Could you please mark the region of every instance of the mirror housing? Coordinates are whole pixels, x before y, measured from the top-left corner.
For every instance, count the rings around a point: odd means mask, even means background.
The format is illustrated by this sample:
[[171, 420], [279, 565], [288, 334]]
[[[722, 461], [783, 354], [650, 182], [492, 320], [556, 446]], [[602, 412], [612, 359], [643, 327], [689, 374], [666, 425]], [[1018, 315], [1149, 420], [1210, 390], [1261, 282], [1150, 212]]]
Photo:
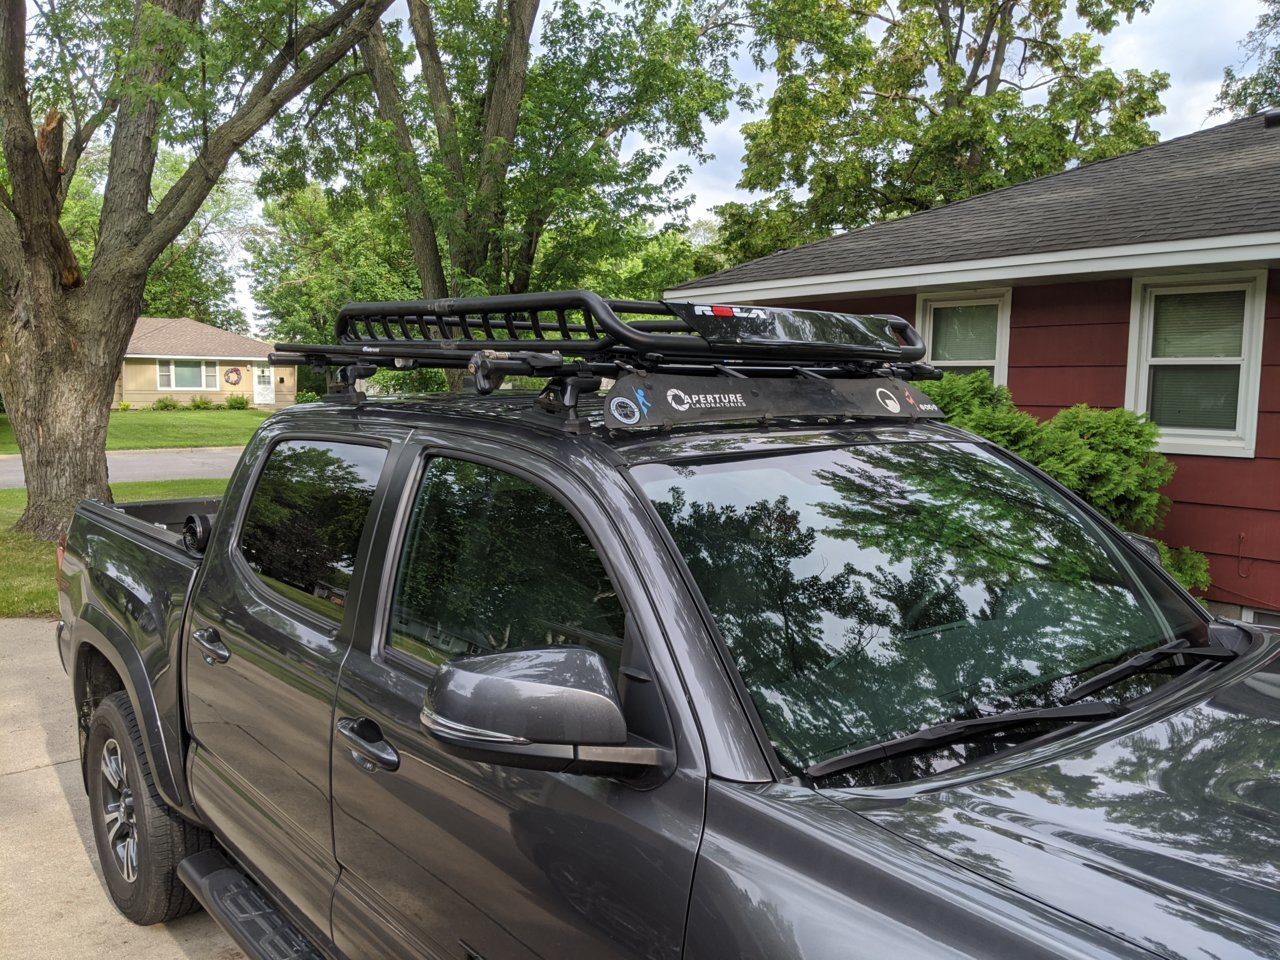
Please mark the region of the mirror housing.
[[629, 734], [610, 672], [599, 652], [579, 647], [524, 648], [443, 663], [428, 687], [421, 715], [422, 725], [448, 753], [471, 760], [521, 768], [607, 775], [634, 774], [661, 764], [663, 749]]

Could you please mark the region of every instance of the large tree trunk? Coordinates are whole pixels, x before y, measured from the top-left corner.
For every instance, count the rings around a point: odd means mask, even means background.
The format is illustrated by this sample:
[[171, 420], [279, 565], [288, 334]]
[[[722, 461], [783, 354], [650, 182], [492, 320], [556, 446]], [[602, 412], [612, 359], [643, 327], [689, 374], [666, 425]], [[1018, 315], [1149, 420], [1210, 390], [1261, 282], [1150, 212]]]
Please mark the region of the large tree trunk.
[[63, 533], [76, 504], [86, 497], [110, 502], [105, 446], [110, 407], [131, 328], [139, 308], [146, 278], [118, 278], [112, 283], [95, 283], [68, 291], [41, 283], [29, 273], [19, 284], [0, 332], [0, 389], [22, 456], [27, 489], [27, 507], [15, 528], [52, 540]]

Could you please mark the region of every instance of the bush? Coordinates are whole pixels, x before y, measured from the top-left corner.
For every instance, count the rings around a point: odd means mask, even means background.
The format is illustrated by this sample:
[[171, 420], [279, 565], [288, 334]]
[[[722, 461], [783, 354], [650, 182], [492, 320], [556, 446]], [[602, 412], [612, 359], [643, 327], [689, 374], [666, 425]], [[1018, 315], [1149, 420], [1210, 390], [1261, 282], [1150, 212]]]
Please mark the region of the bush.
[[226, 409], [233, 410], [244, 410], [249, 409], [251, 405], [247, 396], [243, 394], [231, 394], [226, 401]]
[[213, 410], [215, 406], [212, 400], [203, 396], [194, 396], [190, 402], [190, 409], [195, 410]]
[[118, 411], [127, 411], [131, 409], [132, 405], [129, 401], [121, 400], [118, 405]]
[[[941, 380], [916, 384], [945, 412], [949, 423], [991, 440], [1024, 458], [1076, 493], [1121, 529], [1143, 534], [1159, 528], [1171, 503], [1159, 490], [1173, 477], [1174, 465], [1156, 450], [1159, 429], [1145, 417], [1124, 409], [1101, 410], [1082, 404], [1062, 410], [1046, 423], [1016, 408], [1007, 388], [994, 385], [987, 371], [967, 375], [945, 374]], [[1210, 585], [1207, 558], [1185, 546], [1174, 549], [1160, 543], [1163, 566], [1186, 587], [1204, 590]]]
[[434, 393], [447, 391], [448, 387], [446, 376], [443, 370], [433, 369], [404, 370], [380, 369], [367, 381], [371, 386], [370, 392], [383, 395], [396, 395]]
[[172, 396], [163, 396], [156, 399], [151, 405], [151, 410], [162, 411], [169, 411], [181, 409], [181, 405]]
[[319, 402], [321, 399], [320, 395], [309, 390], [300, 390], [296, 393], [295, 402], [299, 404]]

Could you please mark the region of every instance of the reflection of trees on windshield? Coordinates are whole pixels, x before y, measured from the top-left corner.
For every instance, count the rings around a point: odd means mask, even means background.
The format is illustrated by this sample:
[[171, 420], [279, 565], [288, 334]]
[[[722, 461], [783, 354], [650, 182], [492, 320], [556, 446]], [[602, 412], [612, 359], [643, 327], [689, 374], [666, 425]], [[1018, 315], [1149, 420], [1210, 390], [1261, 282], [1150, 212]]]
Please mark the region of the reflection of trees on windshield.
[[1164, 628], [1081, 517], [1046, 487], [971, 446], [914, 443], [873, 445], [731, 463], [640, 468], [643, 481], [695, 576], [780, 751], [798, 765], [958, 716], [1045, 704], [1069, 684], [1064, 678], [1164, 638]]
[[317, 612], [339, 620], [351, 578], [357, 550], [385, 453], [382, 448], [310, 441], [286, 441], [273, 448], [256, 485], [241, 535], [240, 548], [247, 561], [274, 589]]

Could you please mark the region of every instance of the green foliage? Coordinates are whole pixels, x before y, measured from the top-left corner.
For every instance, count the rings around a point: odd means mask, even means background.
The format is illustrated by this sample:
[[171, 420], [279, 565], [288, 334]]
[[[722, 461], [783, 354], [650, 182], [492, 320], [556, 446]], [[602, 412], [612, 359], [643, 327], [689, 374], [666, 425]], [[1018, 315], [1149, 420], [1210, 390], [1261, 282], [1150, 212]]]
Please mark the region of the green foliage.
[[214, 402], [208, 397], [196, 395], [191, 399], [189, 407], [192, 410], [211, 410], [215, 408]]
[[122, 412], [130, 410], [132, 406], [131, 402], [123, 400], [118, 403], [118, 410]]
[[[253, 196], [242, 186], [225, 180], [213, 189], [201, 210], [178, 238], [150, 267], [140, 315], [159, 317], [186, 317], [246, 335], [250, 331], [244, 313], [236, 306], [235, 273], [232, 263], [233, 250], [248, 227]], [[62, 214], [61, 223], [81, 263], [92, 262], [98, 236], [108, 156], [103, 149], [88, 154], [81, 163], [78, 177], [72, 182]], [[152, 181], [152, 194], [159, 198], [178, 180], [190, 158], [174, 150], [161, 150]]]
[[245, 410], [249, 409], [251, 405], [248, 397], [243, 394], [232, 394], [227, 397], [225, 404], [227, 410]]
[[[411, 19], [417, 50], [439, 50], [439, 71], [426, 70], [394, 29], [385, 31], [390, 58], [398, 77], [399, 97], [376, 93], [371, 77], [357, 74], [339, 86], [318, 85], [307, 108], [280, 121], [276, 141], [264, 154], [263, 195], [289, 195], [316, 181], [337, 185], [343, 203], [396, 210], [395, 227], [404, 234], [404, 209], [428, 213], [444, 265], [441, 280], [455, 295], [524, 291], [533, 286], [535, 270], [555, 276], [588, 270], [571, 264], [588, 236], [593, 250], [624, 249], [638, 224], [679, 214], [689, 202], [680, 196], [689, 167], [669, 162], [674, 151], [705, 161], [707, 129], [727, 118], [730, 104], [750, 105], [754, 91], [734, 76], [739, 30], [731, 7], [716, 0], [638, 0], [620, 5], [587, 0], [558, 0], [542, 7], [525, 76], [516, 71], [504, 89], [490, 89], [494, 77], [510, 67], [511, 11], [525, 4], [480, 0], [422, 5]], [[406, 148], [397, 128], [379, 113], [378, 107], [399, 107], [406, 118], [414, 181], [406, 188]], [[555, 261], [541, 267], [542, 246], [554, 238]], [[505, 117], [514, 118], [509, 135], [494, 138]], [[430, 42], [426, 44], [422, 21], [431, 22]], [[415, 270], [400, 275], [417, 283]]]
[[1097, 37], [1150, 6], [1150, 0], [1096, 0], [1076, 6], [1086, 32], [1063, 34], [1067, 0], [1015, 4], [1001, 0], [910, 0], [848, 4], [802, 0], [752, 0], [755, 56], [760, 67], [772, 66], [779, 78], [765, 117], [745, 125], [746, 165], [739, 186], [771, 195], [752, 206], [733, 205], [722, 211], [741, 256], [761, 251], [751, 238], [756, 231], [770, 236], [768, 249], [797, 244], [829, 232], [916, 212], [1147, 145], [1157, 139], [1147, 119], [1164, 111], [1158, 96], [1170, 85], [1166, 72], [1116, 71], [1103, 64]]
[[436, 369], [402, 370], [381, 369], [367, 382], [372, 385], [371, 392], [390, 395], [410, 395], [443, 392], [449, 389], [444, 371]]
[[151, 405], [151, 409], [157, 411], [172, 411], [181, 409], [182, 405], [171, 396], [161, 396], [154, 401]]
[[1205, 555], [1184, 546], [1172, 548], [1159, 539], [1155, 540], [1160, 556], [1162, 566], [1178, 580], [1188, 590], [1207, 591], [1212, 584], [1208, 559]]
[[1217, 98], [1215, 113], [1226, 112], [1236, 117], [1243, 117], [1270, 107], [1280, 106], [1280, 0], [1263, 0], [1264, 7], [1255, 26], [1240, 43], [1246, 55], [1238, 70], [1229, 66], [1224, 71], [1223, 84]]
[[331, 342], [337, 310], [347, 302], [415, 299], [420, 296], [415, 267], [402, 221], [390, 199], [370, 197], [368, 204], [343, 205], [331, 199], [319, 187], [309, 186], [263, 205], [262, 224], [254, 229], [246, 243], [251, 287], [270, 339], [293, 342]]
[[[1160, 527], [1171, 501], [1159, 491], [1171, 480], [1175, 466], [1156, 450], [1159, 429], [1146, 417], [1121, 408], [1104, 410], [1081, 404], [1062, 410], [1046, 423], [1016, 408], [1007, 388], [994, 385], [987, 371], [965, 375], [946, 373], [941, 380], [917, 384], [945, 412], [949, 423], [984, 437], [1021, 456], [1082, 497], [1120, 529], [1145, 534]], [[1182, 546], [1174, 550], [1161, 545], [1166, 568], [1187, 588], [1208, 589], [1208, 565], [1204, 556]]]
[[319, 394], [309, 390], [298, 390], [295, 396], [295, 403], [299, 404], [319, 402], [322, 398]]

